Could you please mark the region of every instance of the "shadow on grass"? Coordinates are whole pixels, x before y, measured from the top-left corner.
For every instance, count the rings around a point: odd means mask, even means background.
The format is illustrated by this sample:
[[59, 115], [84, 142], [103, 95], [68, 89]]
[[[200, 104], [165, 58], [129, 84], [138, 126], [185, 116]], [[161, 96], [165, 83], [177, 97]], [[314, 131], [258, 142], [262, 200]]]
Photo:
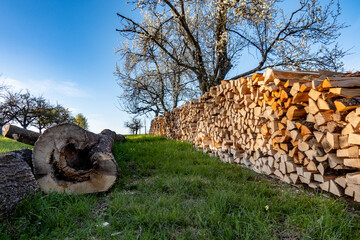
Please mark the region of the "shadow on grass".
[[244, 167], [222, 163], [218, 158], [210, 157], [195, 149], [190, 143], [170, 140], [164, 138], [147, 135], [136, 136], [126, 136], [127, 142], [114, 144], [113, 153], [122, 171], [117, 183], [107, 193], [76, 196], [69, 196], [62, 194], [53, 194], [47, 195], [40, 193], [32, 199], [22, 203], [16, 211], [14, 218], [0, 224], [0, 239], [54, 239], [59, 238], [94, 239], [360, 239], [360, 216], [349, 210], [349, 206], [340, 200], [328, 199], [319, 192], [315, 192], [310, 196], [301, 191], [294, 192], [292, 187], [268, 179]]

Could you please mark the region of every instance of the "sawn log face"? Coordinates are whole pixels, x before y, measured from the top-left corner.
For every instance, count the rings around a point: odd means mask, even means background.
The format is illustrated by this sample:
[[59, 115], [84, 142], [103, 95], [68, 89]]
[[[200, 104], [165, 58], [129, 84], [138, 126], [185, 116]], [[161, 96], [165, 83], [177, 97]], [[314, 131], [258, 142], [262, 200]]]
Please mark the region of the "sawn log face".
[[87, 193], [107, 191], [115, 182], [119, 172], [118, 166], [111, 151], [116, 133], [109, 130], [105, 130], [99, 135], [85, 130], [76, 125], [70, 124], [61, 124], [46, 130], [39, 138], [34, 147], [33, 157], [34, 173], [37, 180], [41, 188], [45, 192], [54, 191], [72, 193]]

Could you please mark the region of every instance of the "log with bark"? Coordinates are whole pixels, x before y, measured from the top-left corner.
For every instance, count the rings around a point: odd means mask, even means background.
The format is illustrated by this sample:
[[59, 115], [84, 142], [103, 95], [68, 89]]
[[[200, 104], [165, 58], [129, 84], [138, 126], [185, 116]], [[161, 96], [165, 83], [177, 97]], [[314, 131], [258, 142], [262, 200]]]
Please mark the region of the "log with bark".
[[19, 142], [26, 143], [24, 144], [34, 145], [37, 139], [38, 139], [40, 135], [41, 134], [30, 130], [21, 128], [10, 124], [8, 124], [5, 129], [4, 134], [5, 137], [13, 139]]
[[23, 149], [21, 150], [0, 154], [0, 220], [6, 215], [10, 214], [17, 204], [26, 197], [36, 192], [39, 188], [37, 183], [33, 175], [30, 166], [26, 163], [31, 161], [32, 151], [29, 149]]
[[105, 130], [98, 134], [90, 132], [76, 125], [70, 124], [61, 124], [46, 130], [39, 138], [34, 147], [33, 154], [34, 175], [43, 191], [47, 193], [53, 191], [72, 193], [90, 193], [107, 191], [115, 182], [119, 173], [119, 169], [117, 164], [111, 151], [112, 149], [116, 133], [110, 130]]
[[124, 136], [120, 134], [116, 134], [115, 139], [115, 141], [122, 142], [126, 142], [126, 140], [125, 136]]

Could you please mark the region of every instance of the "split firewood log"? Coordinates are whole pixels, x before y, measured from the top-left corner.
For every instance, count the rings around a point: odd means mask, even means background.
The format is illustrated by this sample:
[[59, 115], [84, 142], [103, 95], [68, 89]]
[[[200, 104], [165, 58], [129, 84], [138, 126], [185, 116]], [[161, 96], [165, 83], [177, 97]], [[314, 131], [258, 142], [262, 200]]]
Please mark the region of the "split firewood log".
[[314, 76], [318, 77], [319, 75], [319, 73], [315, 72], [310, 72], [292, 71], [285, 71], [268, 68], [267, 69], [264, 74], [265, 82], [265, 83], [269, 82], [274, 79], [284, 79], [288, 80], [293, 79], [299, 79], [308, 76]]
[[34, 175], [43, 191], [47, 193], [53, 191], [72, 193], [90, 193], [107, 191], [115, 182], [119, 173], [119, 168], [111, 152], [116, 134], [116, 133], [110, 130], [104, 130], [99, 134], [93, 133], [73, 124], [61, 124], [46, 130], [39, 138], [34, 147], [33, 154]]
[[37, 139], [39, 138], [40, 134], [41, 133], [36, 132], [26, 129], [21, 128], [10, 124], [8, 124], [5, 129], [4, 134], [5, 137], [13, 139], [19, 142], [26, 143], [24, 144], [34, 145]]
[[[276, 176], [283, 181], [296, 184], [301, 182], [314, 189], [318, 188], [332, 193], [338, 196], [345, 194], [360, 202], [360, 90], [360, 73], [348, 74], [325, 71], [314, 72], [292, 71], [282, 71], [268, 68], [264, 74], [256, 73], [251, 76], [229, 81], [221, 81], [220, 85], [213, 87], [196, 101], [192, 101], [161, 116], [156, 117], [151, 124], [151, 133], [178, 140], [189, 141], [205, 152], [218, 156], [225, 162], [232, 163], [243, 163], [257, 171]], [[241, 152], [241, 157], [235, 154]], [[357, 174], [352, 175], [355, 170]]]
[[30, 166], [26, 163], [32, 160], [31, 159], [32, 152], [29, 148], [16, 151], [0, 154], [0, 220], [6, 215], [11, 214], [16, 205], [22, 200], [26, 197], [37, 192], [39, 188], [37, 183], [33, 175]]

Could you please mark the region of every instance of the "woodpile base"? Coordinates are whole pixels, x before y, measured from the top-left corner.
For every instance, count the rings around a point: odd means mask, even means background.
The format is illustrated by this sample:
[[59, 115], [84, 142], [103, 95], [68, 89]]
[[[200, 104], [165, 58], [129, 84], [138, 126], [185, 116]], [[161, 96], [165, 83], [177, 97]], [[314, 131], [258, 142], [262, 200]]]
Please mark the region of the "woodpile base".
[[268, 68], [264, 74], [256, 73], [250, 77], [227, 81], [223, 81], [220, 85], [213, 87], [197, 100], [193, 100], [176, 109], [154, 119], [151, 125], [151, 133], [178, 140], [190, 141], [197, 147], [221, 157], [226, 162], [244, 164], [259, 172], [276, 177], [290, 184], [305, 184], [314, 189], [320, 189], [338, 196], [348, 196], [360, 203], [360, 73], [344, 74], [325, 71], [307, 72], [280, 71]]

